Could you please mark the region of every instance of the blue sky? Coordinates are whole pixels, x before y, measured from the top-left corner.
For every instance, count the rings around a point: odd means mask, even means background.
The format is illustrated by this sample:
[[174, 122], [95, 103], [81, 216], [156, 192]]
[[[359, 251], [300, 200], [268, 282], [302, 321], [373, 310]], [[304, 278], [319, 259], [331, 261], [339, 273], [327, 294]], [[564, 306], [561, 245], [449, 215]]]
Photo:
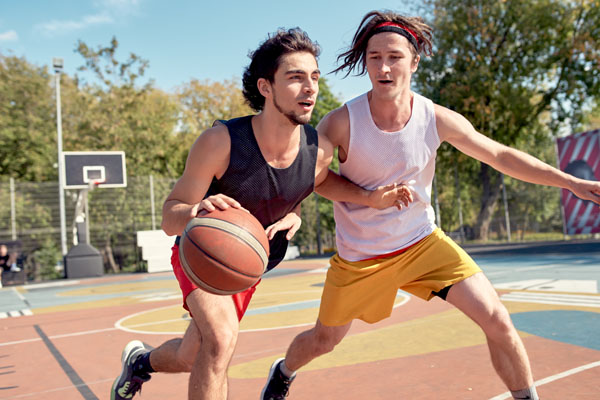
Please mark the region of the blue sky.
[[[132, 52], [148, 60], [150, 65], [145, 77], [154, 79], [156, 86], [166, 91], [173, 91], [176, 86], [192, 79], [219, 81], [240, 77], [249, 60], [247, 54], [277, 28], [299, 26], [321, 45], [320, 70], [326, 74], [335, 67], [336, 57], [350, 42], [354, 32], [364, 14], [373, 9], [391, 9], [410, 15], [412, 1], [384, 0], [369, 2], [363, 0], [329, 1], [325, 0], [285, 1], [266, 0], [234, 1], [178, 0], [69, 0], [53, 1], [31, 0], [0, 0], [0, 54], [24, 57], [30, 62], [40, 66], [50, 64], [53, 57], [63, 57], [67, 74], [73, 75], [83, 63], [83, 58], [74, 52], [77, 41], [81, 40], [93, 48], [108, 45], [114, 35], [119, 42], [118, 59], [124, 62]], [[343, 80], [341, 75], [326, 75], [334, 93], [345, 101], [369, 89], [368, 77], [349, 77]]]

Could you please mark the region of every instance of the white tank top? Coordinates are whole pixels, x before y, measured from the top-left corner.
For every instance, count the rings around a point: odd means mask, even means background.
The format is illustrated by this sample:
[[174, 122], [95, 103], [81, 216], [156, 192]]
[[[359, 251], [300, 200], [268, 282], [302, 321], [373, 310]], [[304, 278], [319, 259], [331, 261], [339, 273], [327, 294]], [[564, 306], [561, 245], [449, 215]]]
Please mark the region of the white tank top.
[[350, 121], [350, 138], [346, 161], [340, 164], [340, 174], [360, 186], [371, 190], [386, 184], [415, 182], [410, 185], [413, 190], [414, 201], [400, 211], [394, 207], [381, 210], [346, 202], [334, 202], [334, 213], [336, 224], [336, 235], [337, 249], [340, 256], [349, 261], [357, 261], [393, 252], [408, 247], [432, 233], [435, 228], [435, 217], [431, 202], [431, 192], [432, 182], [435, 171], [435, 158], [440, 142], [436, 126], [435, 115], [432, 101], [413, 92], [412, 114], [406, 126], [398, 132], [384, 132], [375, 125], [370, 110], [368, 98], [366, 93], [346, 103]]

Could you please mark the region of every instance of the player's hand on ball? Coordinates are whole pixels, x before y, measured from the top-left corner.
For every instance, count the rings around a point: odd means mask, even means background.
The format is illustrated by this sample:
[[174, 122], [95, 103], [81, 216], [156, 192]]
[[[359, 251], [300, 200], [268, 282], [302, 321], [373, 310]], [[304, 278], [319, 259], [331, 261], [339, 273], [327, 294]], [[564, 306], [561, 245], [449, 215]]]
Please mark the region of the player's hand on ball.
[[371, 192], [369, 195], [371, 207], [379, 209], [384, 209], [390, 207], [397, 207], [399, 210], [408, 205], [413, 201], [413, 196], [411, 190], [407, 185], [394, 183], [383, 186], [381, 186]]
[[234, 199], [223, 194], [218, 194], [207, 197], [200, 202], [196, 206], [192, 211], [193, 217], [195, 217], [204, 211], [209, 212], [215, 211], [216, 209], [225, 210], [229, 208], [229, 207], [247, 210], [241, 206], [241, 204]]
[[279, 231], [289, 230], [286, 236], [286, 240], [291, 240], [301, 225], [301, 218], [297, 214], [292, 212], [288, 214], [283, 218], [266, 228], [265, 232], [269, 240], [273, 239], [274, 235]]

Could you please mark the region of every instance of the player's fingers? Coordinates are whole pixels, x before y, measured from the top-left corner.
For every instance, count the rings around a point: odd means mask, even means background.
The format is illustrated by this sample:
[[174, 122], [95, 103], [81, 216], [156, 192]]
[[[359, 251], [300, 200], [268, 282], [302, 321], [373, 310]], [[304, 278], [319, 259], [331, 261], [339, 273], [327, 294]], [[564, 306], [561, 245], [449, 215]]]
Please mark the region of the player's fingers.
[[265, 233], [268, 239], [271, 239], [271, 230], [270, 228], [272, 227], [267, 227], [269, 228], [265, 229]]
[[395, 205], [398, 210], [402, 210], [403, 206], [400, 200], [397, 200], [395, 203]]
[[286, 238], [288, 241], [291, 240], [300, 227], [301, 226], [301, 222], [299, 221], [291, 226], [287, 233]]
[[208, 212], [214, 211], [215, 210], [215, 206], [207, 199], [200, 201], [200, 205], [199, 212], [200, 212], [204, 210]]
[[224, 200], [231, 206], [235, 208], [243, 208], [239, 202], [234, 199], [233, 199], [229, 197], [226, 197], [222, 200]]
[[284, 222], [280, 220], [272, 225], [268, 228], [269, 230], [267, 234], [267, 236], [269, 240], [273, 239], [273, 238], [277, 232], [288, 229], [288, 227]]
[[222, 210], [225, 210], [229, 208], [230, 207], [230, 203], [225, 199], [221, 197], [216, 197], [212, 199], [212, 204]]

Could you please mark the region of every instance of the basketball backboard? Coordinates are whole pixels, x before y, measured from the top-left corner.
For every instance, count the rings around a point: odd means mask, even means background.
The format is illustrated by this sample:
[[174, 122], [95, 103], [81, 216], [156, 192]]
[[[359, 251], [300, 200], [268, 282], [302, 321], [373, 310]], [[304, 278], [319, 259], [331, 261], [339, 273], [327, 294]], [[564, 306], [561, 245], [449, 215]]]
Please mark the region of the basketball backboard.
[[65, 175], [63, 180], [65, 189], [83, 189], [88, 188], [91, 184], [98, 183], [97, 187], [106, 188], [110, 188], [127, 187], [125, 156], [124, 151], [103, 151], [101, 152], [63, 152], [63, 170]]

